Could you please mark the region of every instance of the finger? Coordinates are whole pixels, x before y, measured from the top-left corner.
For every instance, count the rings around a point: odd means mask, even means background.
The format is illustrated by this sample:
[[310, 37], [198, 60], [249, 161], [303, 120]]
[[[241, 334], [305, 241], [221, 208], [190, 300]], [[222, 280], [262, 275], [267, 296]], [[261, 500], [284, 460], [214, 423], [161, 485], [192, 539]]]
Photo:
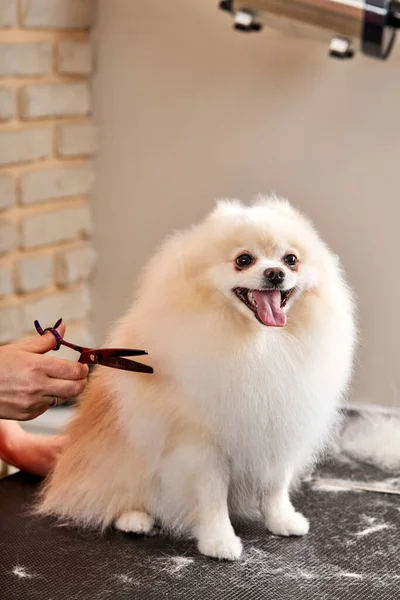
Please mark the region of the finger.
[[41, 362], [43, 371], [48, 377], [67, 380], [78, 380], [86, 378], [88, 374], [88, 365], [69, 360], [57, 358], [52, 356], [43, 356]]
[[49, 378], [43, 388], [43, 397], [52, 400], [54, 396], [64, 399], [63, 402], [70, 398], [74, 398], [82, 393], [86, 386], [87, 380], [83, 379], [71, 381], [72, 380], [66, 380]]
[[47, 411], [50, 407], [50, 403], [46, 402], [39, 408], [35, 408], [37, 409], [27, 412], [22, 412], [19, 417], [17, 421], [29, 421], [35, 419], [40, 416]]
[[[61, 396], [51, 395], [44, 395], [39, 398], [35, 405], [29, 409], [24, 410], [20, 411], [20, 415], [18, 420], [31, 420], [36, 418], [44, 413], [53, 406], [58, 406], [67, 402], [70, 398]], [[58, 402], [54, 403], [55, 398]]]
[[[46, 332], [44, 335], [36, 337], [21, 343], [21, 347], [28, 352], [43, 354], [55, 349], [57, 342], [54, 336], [51, 332]], [[57, 329], [59, 335], [63, 338], [65, 334], [66, 326], [63, 321]]]
[[46, 406], [45, 410], [57, 406], [59, 406], [67, 402], [69, 399], [68, 397], [64, 397], [53, 395], [55, 396], [44, 396], [43, 399], [46, 400]]

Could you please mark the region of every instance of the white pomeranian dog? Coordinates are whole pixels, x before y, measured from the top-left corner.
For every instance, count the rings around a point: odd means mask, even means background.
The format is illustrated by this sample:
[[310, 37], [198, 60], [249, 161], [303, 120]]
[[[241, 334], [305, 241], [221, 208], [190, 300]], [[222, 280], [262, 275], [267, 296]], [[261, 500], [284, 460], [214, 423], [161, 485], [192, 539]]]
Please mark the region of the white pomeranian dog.
[[231, 523], [230, 514], [258, 510], [268, 530], [277, 535], [298, 536], [308, 533], [309, 521], [293, 507], [289, 496], [290, 490], [323, 450], [338, 416], [338, 408], [350, 380], [355, 342], [355, 328], [352, 295], [344, 280], [337, 257], [330, 252], [309, 221], [287, 203], [274, 198], [260, 198], [250, 207], [235, 201], [222, 201], [204, 221], [187, 231], [171, 236], [145, 269], [134, 306], [117, 324], [107, 341], [108, 346], [147, 349], [146, 363], [154, 367], [154, 375], [98, 367], [68, 430], [68, 442], [44, 488], [39, 511], [86, 526], [106, 527], [111, 524], [125, 532], [148, 533], [156, 522], [170, 532], [194, 536], [201, 554], [222, 559], [238, 559], [243, 547]]

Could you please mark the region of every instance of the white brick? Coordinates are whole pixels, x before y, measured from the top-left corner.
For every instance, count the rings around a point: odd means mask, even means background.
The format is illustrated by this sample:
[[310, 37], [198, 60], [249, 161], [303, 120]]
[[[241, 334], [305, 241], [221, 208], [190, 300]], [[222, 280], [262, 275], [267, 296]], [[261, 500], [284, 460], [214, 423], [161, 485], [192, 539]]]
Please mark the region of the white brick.
[[52, 279], [52, 259], [48, 256], [37, 256], [19, 260], [16, 264], [16, 280], [18, 292], [29, 292], [41, 289], [49, 285]]
[[80, 247], [56, 254], [55, 267], [55, 278], [58, 284], [62, 286], [66, 286], [80, 281], [84, 281], [88, 279], [92, 273], [95, 264], [96, 254], [93, 248], [89, 244], [85, 244]]
[[15, 183], [13, 177], [8, 175], [2, 175], [0, 178], [0, 210], [7, 208], [13, 205], [15, 201]]
[[0, 344], [5, 344], [10, 342], [16, 340], [21, 337], [22, 332], [21, 323], [21, 318], [20, 309], [17, 307], [11, 307], [5, 308], [0, 308]]
[[22, 0], [22, 23], [24, 27], [43, 28], [65, 29], [80, 28], [88, 28], [94, 23], [94, 0]]
[[4, 219], [0, 219], [0, 254], [3, 253], [9, 252], [17, 247], [18, 241], [18, 234], [14, 224]]
[[57, 151], [59, 155], [65, 157], [81, 155], [92, 155], [97, 151], [98, 143], [97, 127], [92, 123], [85, 122], [81, 123], [78, 123], [62, 125], [59, 126], [57, 132]]
[[0, 87], [0, 120], [4, 121], [12, 119], [15, 115], [15, 92], [12, 88]]
[[85, 82], [80, 82], [76, 83], [57, 84], [47, 85], [34, 85], [23, 88], [21, 98], [22, 101], [21, 106], [22, 117], [29, 119], [35, 118], [56, 117], [79, 115], [87, 115], [91, 109], [91, 97], [89, 85]]
[[0, 296], [6, 296], [11, 294], [13, 290], [13, 283], [10, 269], [4, 266], [0, 266]]
[[51, 70], [52, 60], [52, 46], [47, 43], [31, 43], [27, 44], [0, 44], [0, 76], [30, 76], [47, 74]]
[[59, 210], [53, 210], [24, 218], [22, 222], [21, 242], [23, 248], [29, 248], [73, 239], [87, 236], [91, 231], [91, 222], [89, 210], [87, 204], [82, 206], [66, 208]]
[[59, 73], [66, 74], [74, 74], [81, 75], [90, 74], [92, 70], [93, 54], [93, 48], [91, 42], [87, 41], [65, 41], [59, 43], [57, 58], [57, 69]]
[[0, 5], [0, 27], [4, 28], [7, 27], [11, 27], [16, 24], [16, 7], [15, 0], [1, 0]]
[[88, 165], [77, 167], [62, 167], [29, 172], [23, 175], [21, 179], [21, 200], [23, 204], [30, 204], [35, 202], [62, 198], [70, 196], [87, 194], [91, 192], [93, 185], [94, 176], [92, 167]]
[[28, 332], [34, 329], [33, 323], [37, 319], [43, 324], [51, 326], [61, 317], [65, 322], [82, 319], [87, 316], [89, 309], [89, 295], [86, 287], [82, 286], [80, 290], [69, 292], [65, 292], [43, 297], [38, 300], [25, 303], [21, 308], [22, 318], [22, 325], [24, 332]]
[[52, 131], [48, 128], [37, 128], [33, 129], [27, 129], [15, 131], [5, 131], [0, 134], [0, 165], [8, 165], [21, 162], [37, 160], [45, 158], [51, 155], [52, 151]]

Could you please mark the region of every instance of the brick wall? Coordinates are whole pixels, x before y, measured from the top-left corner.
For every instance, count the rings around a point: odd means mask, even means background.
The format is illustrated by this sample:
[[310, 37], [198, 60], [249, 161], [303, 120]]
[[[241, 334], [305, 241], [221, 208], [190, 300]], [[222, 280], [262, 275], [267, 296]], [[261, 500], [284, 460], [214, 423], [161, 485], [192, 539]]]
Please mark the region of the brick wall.
[[19, 339], [32, 333], [34, 319], [39, 318], [46, 327], [62, 316], [69, 324], [69, 339], [78, 343], [89, 343], [86, 324], [90, 306], [87, 284], [94, 266], [95, 258], [90, 242], [91, 222], [88, 200], [93, 184], [92, 160], [97, 144], [96, 130], [90, 119], [92, 104], [90, 81], [93, 65], [93, 50], [89, 32], [94, 20], [95, 0], [0, 0], [0, 345]]

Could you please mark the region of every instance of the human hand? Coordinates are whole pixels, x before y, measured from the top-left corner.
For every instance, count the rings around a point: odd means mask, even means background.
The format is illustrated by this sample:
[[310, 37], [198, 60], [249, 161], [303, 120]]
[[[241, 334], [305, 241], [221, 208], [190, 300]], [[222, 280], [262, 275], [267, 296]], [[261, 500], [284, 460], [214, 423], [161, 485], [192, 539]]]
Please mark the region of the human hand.
[[[86, 384], [88, 372], [87, 365], [45, 355], [48, 351], [54, 349], [56, 343], [53, 335], [49, 332], [44, 335], [30, 340], [0, 347], [0, 418], [24, 421], [36, 418], [46, 411], [52, 405], [54, 397], [58, 398], [58, 403], [63, 403], [69, 398], [79, 395], [83, 390]], [[57, 330], [62, 338], [65, 333], [65, 326], [63, 322]]]

